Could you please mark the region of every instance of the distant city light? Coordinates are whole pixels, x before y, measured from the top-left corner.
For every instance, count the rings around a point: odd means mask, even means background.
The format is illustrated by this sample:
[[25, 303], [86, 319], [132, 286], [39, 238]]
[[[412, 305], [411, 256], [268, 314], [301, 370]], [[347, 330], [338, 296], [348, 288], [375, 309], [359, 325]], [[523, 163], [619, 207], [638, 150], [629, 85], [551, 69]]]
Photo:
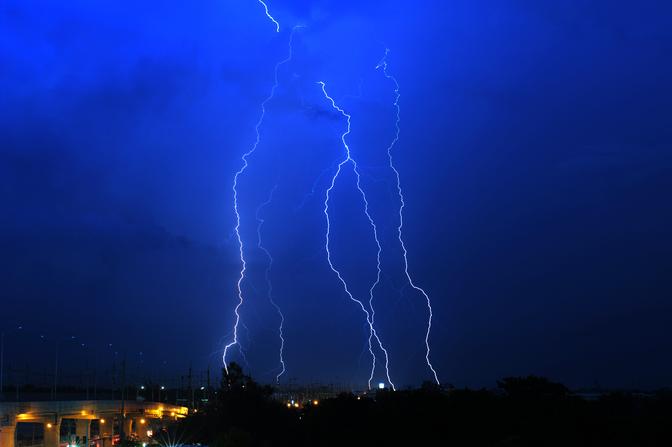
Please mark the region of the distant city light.
[[381, 382], [378, 384], [378, 388], [381, 389], [385, 389], [385, 383]]

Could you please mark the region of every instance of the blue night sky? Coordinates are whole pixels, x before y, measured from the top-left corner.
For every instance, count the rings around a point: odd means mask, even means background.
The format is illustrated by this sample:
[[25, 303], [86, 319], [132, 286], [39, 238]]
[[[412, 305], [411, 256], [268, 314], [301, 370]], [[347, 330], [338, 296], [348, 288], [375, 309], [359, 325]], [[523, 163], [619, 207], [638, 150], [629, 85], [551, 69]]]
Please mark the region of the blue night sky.
[[[281, 26], [279, 34], [257, 1], [3, 1], [0, 8], [0, 327], [23, 324], [27, 334], [8, 339], [7, 361], [41, 365], [53, 350], [34, 334], [43, 333], [53, 340], [73, 334], [91, 346], [88, 353], [69, 352], [70, 361], [107, 366], [113, 354], [101, 347], [113, 342], [143, 374], [168, 374], [189, 368], [220, 367], [223, 345], [231, 339], [239, 268], [231, 183], [253, 141], [261, 104], [273, 84], [273, 66], [287, 56], [290, 29], [297, 24], [292, 59], [278, 70], [279, 84], [261, 127], [261, 141], [239, 183], [241, 235], [247, 245], [248, 273], [239, 335], [251, 372], [262, 381], [273, 381], [278, 364], [277, 316], [266, 297], [264, 253], [256, 249], [256, 211], [274, 189], [272, 202], [262, 210], [264, 243], [275, 259], [271, 275], [275, 300], [285, 313], [285, 379], [364, 384], [368, 376], [367, 327], [361, 310], [345, 296], [325, 257], [324, 195], [344, 150], [339, 139], [347, 124], [324, 97], [316, 81], [324, 81], [333, 99], [352, 116], [352, 131], [347, 140], [359, 165], [383, 247], [382, 278], [374, 300], [377, 328], [389, 352], [392, 377], [399, 386], [431, 378], [424, 358], [425, 300], [404, 281], [402, 254], [395, 239], [398, 199], [386, 151], [394, 135], [394, 84], [375, 68], [389, 47], [389, 71], [400, 84], [401, 134], [393, 152], [406, 198], [404, 233], [412, 277], [429, 293], [434, 311], [431, 359], [442, 381], [462, 386], [489, 386], [502, 376], [538, 374], [576, 386], [660, 387], [672, 378], [672, 205], [672, 9], [669, 2], [474, 0], [412, 2], [269, 0], [269, 9]], [[345, 167], [331, 195], [332, 257], [357, 296], [365, 300], [376, 275], [376, 247], [350, 167]]]

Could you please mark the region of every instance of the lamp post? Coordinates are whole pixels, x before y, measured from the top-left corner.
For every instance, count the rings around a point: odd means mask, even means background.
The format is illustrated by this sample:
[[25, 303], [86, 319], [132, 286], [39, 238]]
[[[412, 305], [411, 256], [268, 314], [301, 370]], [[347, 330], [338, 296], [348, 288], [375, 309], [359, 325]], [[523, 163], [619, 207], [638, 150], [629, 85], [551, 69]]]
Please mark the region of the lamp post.
[[0, 335], [0, 401], [4, 401], [4, 380], [3, 382], [4, 377], [3, 372], [4, 374], [4, 342], [5, 332], [3, 331]]
[[75, 335], [70, 337], [62, 339], [56, 342], [56, 349], [55, 364], [54, 377], [53, 396], [53, 400], [56, 400], [57, 396], [58, 375], [59, 367], [59, 351], [61, 342], [66, 341], [71, 341], [76, 339]]
[[[93, 352], [93, 396], [94, 400], [98, 400], [98, 382], [99, 378], [98, 374], [99, 358], [100, 350], [96, 349]], [[96, 348], [104, 348], [101, 351], [105, 348], [110, 349], [113, 355], [112, 370], [112, 374], [114, 374], [115, 368], [114, 356], [116, 356], [116, 352], [112, 351], [113, 345], [112, 343], [106, 343], [103, 347], [103, 345], [96, 346]], [[113, 376], [112, 378], [113, 392], [112, 397], [114, 401], [114, 387], [116, 383]], [[103, 357], [107, 358], [107, 351], [104, 351]]]
[[5, 331], [3, 330], [0, 334], [0, 401], [4, 401], [4, 345], [5, 335], [12, 332], [21, 330], [23, 326], [18, 326], [17, 328], [9, 331]]
[[4, 376], [3, 377], [4, 370], [4, 342], [5, 332], [3, 331], [0, 335], [0, 400], [4, 402], [4, 380], [3, 382]]

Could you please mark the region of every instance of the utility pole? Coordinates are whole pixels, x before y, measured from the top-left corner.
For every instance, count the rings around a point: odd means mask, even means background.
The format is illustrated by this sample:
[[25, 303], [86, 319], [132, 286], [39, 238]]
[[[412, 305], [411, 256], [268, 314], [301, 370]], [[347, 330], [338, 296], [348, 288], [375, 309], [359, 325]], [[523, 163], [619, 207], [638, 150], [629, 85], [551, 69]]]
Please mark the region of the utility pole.
[[188, 381], [189, 391], [191, 391], [191, 409], [195, 408], [195, 402], [194, 389], [192, 385], [192, 369], [191, 364], [189, 368], [189, 372]]
[[210, 365], [208, 365], [207, 372], [207, 386], [206, 397], [208, 400], [209, 402], [210, 398], [211, 386]]
[[122, 364], [121, 391], [121, 403], [120, 424], [119, 428], [120, 442], [122, 446], [125, 438], [124, 430], [125, 418], [125, 383], [126, 361], [126, 355], [125, 353]]
[[83, 375], [84, 375], [85, 381], [85, 386], [86, 400], [89, 400], [90, 396], [90, 387], [91, 373], [89, 370], [89, 364], [87, 352], [88, 351], [87, 346], [88, 345], [82, 345], [82, 348], [84, 348], [84, 352], [85, 358], [84, 363], [85, 367]]
[[55, 367], [54, 376], [53, 397], [53, 401], [57, 400], [57, 389], [58, 371], [59, 349], [59, 343], [57, 340], [56, 349]]
[[56, 339], [56, 355], [55, 362], [54, 377], [53, 396], [53, 400], [57, 400], [57, 389], [58, 382], [59, 360], [59, 354], [60, 346], [61, 342], [69, 340], [74, 340], [77, 338], [74, 336], [72, 336], [68, 339]]
[[116, 354], [113, 358], [112, 365], [112, 400], [115, 400], [116, 396], [117, 377], [116, 360]]
[[5, 333], [3, 330], [0, 334], [0, 401], [4, 401], [4, 343]]
[[[4, 346], [5, 336], [7, 332], [3, 329], [0, 333], [0, 401], [4, 401]], [[9, 332], [20, 331], [24, 328], [21, 326], [17, 327], [8, 331]]]

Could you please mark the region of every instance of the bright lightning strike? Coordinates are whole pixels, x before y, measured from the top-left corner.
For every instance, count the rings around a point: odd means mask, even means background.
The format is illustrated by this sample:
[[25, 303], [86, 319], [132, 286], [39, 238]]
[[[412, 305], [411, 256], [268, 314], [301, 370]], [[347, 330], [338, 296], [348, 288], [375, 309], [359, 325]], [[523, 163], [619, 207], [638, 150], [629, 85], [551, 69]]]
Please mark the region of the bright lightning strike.
[[387, 70], [388, 67], [387, 58], [390, 49], [386, 49], [385, 54], [383, 58], [376, 67], [376, 69], [382, 68], [384, 76], [393, 82], [395, 98], [394, 103], [396, 121], [395, 122], [395, 134], [393, 139], [387, 149], [389, 166], [395, 174], [397, 191], [400, 203], [399, 210], [399, 223], [397, 227], [397, 232], [399, 243], [402, 249], [404, 262], [405, 275], [409, 284], [413, 289], [422, 294], [426, 301], [429, 315], [425, 337], [426, 354], [425, 356], [427, 364], [432, 373], [437, 384], [440, 384], [437, 373], [434, 368], [430, 360], [430, 351], [429, 339], [432, 326], [433, 313], [430, 299], [427, 293], [413, 282], [412, 278], [409, 272], [409, 266], [406, 247], [403, 238], [402, 230], [403, 226], [403, 211], [405, 207], [405, 202], [401, 184], [399, 171], [396, 168], [393, 161], [392, 151], [399, 139], [400, 131], [400, 111], [399, 100], [401, 96], [399, 92], [400, 88], [398, 82], [395, 77], [389, 74]]
[[263, 7], [265, 11], [266, 16], [276, 25], [276, 32], [280, 33], [280, 25], [278, 21], [270, 14], [267, 4], [262, 0], [258, 0], [259, 2]]
[[276, 376], [276, 383], [279, 383], [281, 377], [286, 371], [284, 359], [284, 347], [285, 341], [283, 331], [285, 318], [280, 308], [273, 298], [273, 289], [270, 274], [274, 260], [269, 251], [263, 244], [262, 239], [262, 230], [265, 220], [260, 215], [264, 208], [272, 202], [274, 194], [277, 188], [276, 184], [270, 192], [268, 200], [259, 206], [256, 213], [256, 218], [258, 223], [257, 230], [258, 242], [257, 246], [267, 256], [268, 262], [265, 272], [265, 279], [267, 286], [267, 296], [270, 303], [275, 309], [280, 317], [279, 332], [279, 336], [281, 343], [279, 353], [279, 359], [281, 367], [281, 371]]
[[239, 257], [241, 264], [241, 268], [236, 286], [237, 290], [238, 302], [234, 310], [235, 318], [235, 322], [233, 332], [233, 340], [225, 346], [223, 354], [223, 360], [226, 372], [228, 375], [228, 369], [227, 356], [229, 349], [238, 344], [238, 327], [240, 323], [240, 309], [244, 302], [242, 287], [247, 269], [247, 264], [244, 252], [244, 244], [240, 232], [241, 220], [238, 203], [238, 183], [240, 178], [249, 166], [248, 159], [256, 150], [260, 142], [261, 137], [260, 132], [265, 116], [267, 103], [273, 99], [277, 88], [279, 84], [278, 76], [279, 68], [283, 65], [291, 61], [293, 52], [293, 40], [295, 31], [302, 26], [295, 26], [292, 30], [289, 38], [288, 49], [288, 56], [284, 59], [276, 64], [274, 70], [274, 83], [268, 96], [261, 104], [261, 114], [259, 119], [255, 126], [256, 139], [251, 148], [240, 157], [244, 164], [235, 174], [232, 188], [234, 201], [234, 211], [236, 218], [236, 223], [234, 230], [239, 249]]
[[377, 359], [372, 346], [372, 338], [375, 338], [379, 347], [384, 354], [387, 380], [391, 387], [396, 388], [390, 378], [388, 352], [384, 347], [374, 327], [372, 316], [362, 302], [354, 297], [340, 272], [333, 264], [331, 259], [330, 242], [331, 219], [329, 213], [329, 207], [330, 195], [345, 164], [351, 163], [356, 177], [356, 186], [364, 202], [364, 211], [373, 230], [374, 236], [378, 249], [377, 256], [378, 266], [377, 278], [370, 290], [370, 304], [373, 299], [373, 291], [380, 280], [381, 269], [380, 262], [381, 245], [378, 238], [377, 227], [369, 212], [369, 203], [365, 193], [360, 184], [360, 176], [357, 163], [352, 157], [346, 138], [351, 133], [351, 116], [336, 104], [334, 100], [326, 91], [326, 84], [320, 80], [319, 84], [325, 97], [331, 104], [333, 108], [347, 119], [347, 129], [340, 137], [345, 150], [346, 156], [338, 165], [326, 193], [324, 204], [324, 212], [327, 224], [325, 239], [325, 247], [327, 254], [327, 260], [332, 271], [336, 274], [349, 298], [360, 306], [365, 315], [369, 328], [369, 351], [372, 357], [372, 371], [368, 383], [370, 390]]

